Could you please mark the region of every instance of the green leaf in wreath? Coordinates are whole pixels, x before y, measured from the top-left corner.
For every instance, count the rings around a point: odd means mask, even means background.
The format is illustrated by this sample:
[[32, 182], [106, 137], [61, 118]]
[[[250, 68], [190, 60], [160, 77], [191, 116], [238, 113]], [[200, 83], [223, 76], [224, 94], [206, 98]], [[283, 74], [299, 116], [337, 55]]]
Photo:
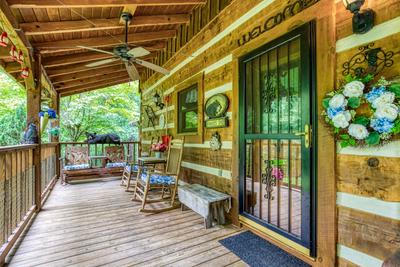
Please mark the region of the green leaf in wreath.
[[370, 120], [364, 116], [358, 116], [360, 117], [356, 117], [354, 121], [355, 124], [359, 124], [365, 126], [367, 126], [369, 124]]
[[355, 109], [356, 107], [357, 109], [360, 105], [360, 98], [354, 97], [352, 97], [348, 99], [348, 106]]
[[350, 138], [351, 137], [347, 134], [344, 134], [340, 135], [340, 138], [343, 140], [349, 140]]
[[388, 90], [394, 93], [396, 97], [400, 98], [400, 84], [398, 83], [394, 84], [393, 84], [388, 87]]
[[356, 146], [356, 140], [354, 138], [350, 138], [348, 141], [350, 146]]
[[374, 79], [374, 76], [371, 74], [369, 74], [367, 75], [360, 80], [364, 83], [368, 83]]
[[394, 126], [391, 131], [392, 131], [393, 134], [400, 134], [400, 119], [399, 119], [395, 121]]
[[374, 132], [370, 133], [368, 137], [365, 140], [368, 145], [373, 146], [379, 144], [380, 140], [380, 136], [378, 132]]
[[341, 141], [340, 144], [341, 148], [344, 148], [349, 146], [349, 142], [345, 140], [343, 141]]
[[335, 127], [334, 132], [336, 134], [338, 134], [340, 130], [340, 129]]
[[345, 76], [344, 79], [347, 83], [351, 82], [355, 80], [354, 76], [353, 78], [351, 74], [349, 74]]
[[326, 109], [329, 107], [329, 100], [330, 102], [331, 98], [324, 98], [322, 102], [323, 107]]

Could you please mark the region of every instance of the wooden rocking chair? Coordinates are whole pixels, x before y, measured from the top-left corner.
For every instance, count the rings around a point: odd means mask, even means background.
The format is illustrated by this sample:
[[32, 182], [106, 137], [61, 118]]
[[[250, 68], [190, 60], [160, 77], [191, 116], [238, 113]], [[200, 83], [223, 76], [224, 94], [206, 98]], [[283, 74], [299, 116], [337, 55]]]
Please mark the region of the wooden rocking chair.
[[[182, 158], [184, 143], [184, 139], [175, 139], [170, 142], [168, 151], [167, 162], [165, 166], [165, 171], [159, 171], [146, 167], [146, 169], [139, 167], [136, 185], [134, 191], [133, 201], [141, 201], [142, 205], [139, 211], [142, 212], [157, 213], [173, 209], [179, 207], [174, 205], [177, 190]], [[146, 204], [161, 202], [165, 202], [169, 200], [169, 206], [165, 208], [155, 209], [145, 209]], [[154, 195], [159, 194], [160, 198], [150, 198], [149, 195]]]
[[[136, 180], [139, 169], [138, 164], [136, 161], [131, 161], [133, 160], [129, 159], [124, 169], [121, 180], [121, 186], [124, 186], [126, 192], [133, 192], [131, 188], [136, 186]], [[151, 148], [153, 143], [154, 144], [155, 144], [154, 140], [157, 140], [158, 143], [159, 138], [152, 137], [149, 148], [148, 152], [142, 152], [141, 151], [140, 156], [150, 156], [152, 152]]]

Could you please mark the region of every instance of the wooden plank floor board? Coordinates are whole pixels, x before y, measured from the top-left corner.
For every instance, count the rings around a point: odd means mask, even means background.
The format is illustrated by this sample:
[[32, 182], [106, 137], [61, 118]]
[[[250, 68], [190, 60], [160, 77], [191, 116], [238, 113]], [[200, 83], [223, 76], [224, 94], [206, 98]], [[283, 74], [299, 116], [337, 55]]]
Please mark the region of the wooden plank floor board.
[[194, 266], [200, 264], [207, 266], [225, 266], [231, 264], [239, 266], [247, 265], [220, 244], [218, 240], [240, 232], [235, 227], [229, 226], [204, 229], [203, 218], [189, 210], [185, 211], [175, 210], [158, 214], [143, 214], [138, 212], [139, 203], [130, 201], [132, 195], [119, 186], [119, 180], [105, 180], [97, 182], [76, 184], [65, 186], [57, 184], [43, 208], [34, 221], [9, 263], [10, 267], [37, 266], [164, 266]]

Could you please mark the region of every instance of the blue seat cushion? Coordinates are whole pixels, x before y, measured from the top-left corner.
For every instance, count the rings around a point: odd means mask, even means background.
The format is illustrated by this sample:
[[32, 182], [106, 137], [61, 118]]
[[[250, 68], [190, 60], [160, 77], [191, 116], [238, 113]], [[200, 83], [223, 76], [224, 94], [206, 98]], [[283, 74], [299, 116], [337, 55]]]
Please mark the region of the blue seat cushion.
[[139, 166], [135, 164], [135, 166], [134, 164], [132, 169], [131, 171], [131, 166], [129, 166], [131, 165], [127, 166], [127, 170], [133, 172], [138, 172], [139, 170]]
[[86, 169], [90, 168], [89, 164], [79, 164], [75, 165], [68, 165], [64, 166], [64, 169], [68, 171], [73, 170], [79, 170]]
[[[150, 177], [150, 184], [163, 184], [168, 185], [175, 184], [175, 178], [171, 176], [164, 175], [158, 174], [151, 174]], [[141, 175], [141, 179], [145, 182], [147, 182], [147, 175], [148, 174], [144, 173]]]
[[106, 164], [106, 168], [122, 168], [126, 166], [126, 163], [124, 162], [116, 162], [112, 163], [108, 163]]

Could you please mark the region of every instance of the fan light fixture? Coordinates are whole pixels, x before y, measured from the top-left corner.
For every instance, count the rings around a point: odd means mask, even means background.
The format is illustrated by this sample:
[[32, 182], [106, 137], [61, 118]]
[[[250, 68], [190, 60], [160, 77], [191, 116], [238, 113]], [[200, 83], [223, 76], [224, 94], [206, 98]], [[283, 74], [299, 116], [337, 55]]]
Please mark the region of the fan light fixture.
[[8, 45], [9, 41], [8, 35], [7, 32], [3, 32], [0, 36], [0, 46], [2, 47], [6, 47]]
[[155, 102], [156, 106], [160, 108], [161, 109], [163, 109], [165, 105], [162, 101], [161, 96], [156, 92], [154, 96], [153, 97], [153, 101]]
[[362, 5], [364, 4], [365, 0], [343, 0], [343, 3], [347, 10], [354, 14], [353, 15], [352, 21], [353, 33], [362, 34], [367, 32], [373, 28], [374, 24], [374, 16], [375, 18], [374, 11], [371, 9], [367, 9], [361, 10]]

